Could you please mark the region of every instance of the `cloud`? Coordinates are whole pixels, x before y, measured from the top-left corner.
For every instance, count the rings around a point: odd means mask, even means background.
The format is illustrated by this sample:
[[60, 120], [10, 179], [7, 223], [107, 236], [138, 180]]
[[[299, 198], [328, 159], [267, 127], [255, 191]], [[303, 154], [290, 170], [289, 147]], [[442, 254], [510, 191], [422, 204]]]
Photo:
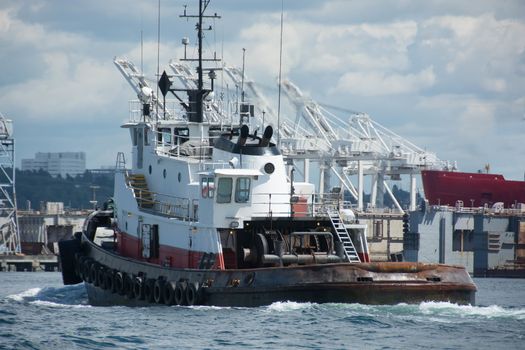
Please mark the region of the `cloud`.
[[521, 21], [510, 19], [496, 19], [493, 14], [484, 14], [476, 17], [468, 16], [447, 16], [433, 17], [423, 20], [418, 27], [418, 33], [415, 43], [410, 49], [410, 58], [415, 66], [426, 66], [432, 61], [439, 79], [438, 90], [454, 90], [458, 92], [476, 94], [480, 96], [486, 94], [499, 94], [507, 90], [512, 94], [524, 88], [523, 77], [516, 73], [520, 66], [520, 57], [525, 51], [525, 43], [522, 39], [525, 35], [525, 24]]
[[427, 69], [415, 74], [412, 73], [403, 75], [394, 73], [388, 74], [377, 72], [367, 72], [363, 73], [357, 72], [351, 72], [344, 74], [338, 82], [337, 89], [341, 94], [346, 92], [358, 95], [369, 96], [390, 95], [416, 93], [434, 85], [436, 78], [432, 67], [428, 67]]
[[[482, 140], [519, 140], [523, 133], [525, 113], [525, 22], [522, 15], [525, 5], [522, 1], [507, 1], [504, 6], [496, 6], [492, 0], [478, 0], [475, 5], [455, 0], [401, 1], [382, 2], [380, 6], [363, 1], [329, 0], [322, 1], [285, 2], [283, 57], [283, 76], [292, 80], [308, 95], [318, 101], [368, 113], [376, 120], [446, 159], [458, 160], [462, 169], [471, 169], [497, 158], [501, 169], [506, 162], [523, 161], [523, 155], [513, 143], [499, 142], [491, 148]], [[76, 123], [100, 136], [96, 143], [105, 144], [107, 120], [115, 124], [127, 117], [128, 100], [136, 97], [110, 61], [115, 56], [126, 56], [140, 66], [140, 31], [144, 28], [144, 65], [146, 73], [153, 81], [157, 63], [156, 25], [157, 5], [135, 0], [72, 2], [65, 0], [4, 0], [0, 5], [0, 65], [3, 69], [0, 85], [0, 104], [3, 113], [15, 119], [20, 154], [29, 156], [54, 138], [59, 148], [74, 143], [80, 149], [92, 149], [91, 138], [70, 132]], [[279, 65], [280, 1], [252, 0], [224, 2], [211, 2], [212, 12], [217, 11], [224, 19], [213, 24], [217, 32], [207, 32], [208, 49], [224, 53], [226, 63], [241, 66], [243, 48], [247, 49], [246, 70], [249, 77], [263, 85], [275, 86]], [[180, 37], [188, 36], [194, 44], [193, 23], [177, 20], [182, 8], [180, 3], [162, 2], [161, 71], [172, 57], [181, 57]], [[54, 126], [28, 136], [27, 128], [38, 128], [49, 123]], [[100, 162], [108, 163], [100, 155], [104, 150], [96, 149]], [[75, 120], [63, 128], [59, 127], [66, 120]], [[81, 120], [93, 120], [88, 124], [80, 124]], [[188, 48], [188, 53], [195, 53], [193, 46]]]

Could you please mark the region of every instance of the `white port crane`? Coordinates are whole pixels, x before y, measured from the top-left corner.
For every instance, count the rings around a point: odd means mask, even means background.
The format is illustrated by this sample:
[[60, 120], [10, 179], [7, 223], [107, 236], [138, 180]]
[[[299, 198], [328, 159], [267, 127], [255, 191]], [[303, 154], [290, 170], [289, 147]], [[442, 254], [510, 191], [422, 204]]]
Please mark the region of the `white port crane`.
[[[158, 99], [155, 90], [156, 90], [156, 86], [151, 87], [142, 72], [128, 59], [115, 57], [114, 59], [114, 63], [117, 68], [136, 93], [141, 103], [144, 102], [150, 103], [154, 108], [152, 109], [151, 113], [157, 117], [164, 116], [171, 118], [173, 113], [168, 108], [164, 108], [163, 102]], [[142, 114], [140, 108], [137, 109], [138, 103], [132, 103], [129, 108], [133, 109], [133, 107], [139, 118]]]
[[[285, 156], [292, 161], [303, 160], [305, 177], [308, 176], [308, 160], [317, 160], [320, 164], [321, 172], [319, 189], [322, 193], [330, 184], [330, 176], [333, 172], [341, 182], [357, 200], [359, 209], [363, 210], [363, 175], [372, 175], [371, 206], [382, 206], [382, 195], [385, 189], [398, 209], [402, 210], [385, 181], [386, 174], [393, 179], [399, 179], [402, 174], [411, 174], [411, 196], [410, 209], [415, 210], [416, 176], [423, 168], [443, 167], [444, 163], [433, 154], [422, 149], [373, 120], [367, 114], [353, 113], [347, 121], [330, 112], [314, 101], [303, 94], [298, 87], [288, 80], [284, 80], [281, 85], [286, 95], [296, 108], [297, 113], [294, 120], [284, 117], [278, 125], [290, 123], [295, 126], [292, 133], [287, 133], [280, 143]], [[252, 82], [246, 84], [246, 76], [243, 83], [249, 87], [248, 95], [258, 104], [265, 105], [267, 99], [261, 99], [262, 94], [258, 91]], [[227, 72], [237, 72], [228, 76], [238, 85], [243, 73], [234, 68], [223, 68]], [[358, 175], [358, 189], [351, 183], [349, 175]], [[277, 125], [277, 117], [271, 112], [268, 119]], [[301, 141], [306, 139], [310, 141], [307, 144]], [[312, 152], [313, 148], [318, 152]]]
[[20, 239], [17, 212], [16, 194], [15, 185], [15, 144], [13, 134], [13, 127], [12, 120], [5, 118], [0, 112], [0, 254], [15, 254], [21, 252]]
[[[370, 207], [382, 207], [383, 192], [388, 193], [399, 211], [403, 210], [385, 180], [387, 176], [398, 181], [401, 175], [410, 175], [410, 211], [416, 208], [416, 176], [422, 169], [443, 167], [444, 163], [433, 154], [422, 149], [373, 120], [365, 113], [353, 113], [345, 119], [334, 114], [303, 94], [300, 89], [287, 79], [282, 82], [283, 91], [295, 107], [296, 113], [294, 117], [287, 115], [279, 118], [266, 97], [260, 92], [255, 83], [247, 78], [239, 68], [224, 66], [220, 68], [232, 82], [235, 89], [233, 96], [227, 83], [226, 88], [227, 98], [223, 93], [212, 95], [207, 99], [205, 115], [206, 120], [212, 124], [221, 125], [243, 123], [241, 104], [252, 106], [253, 111], [247, 121], [255, 127], [262, 127], [266, 124], [279, 125], [276, 129], [279, 136], [281, 150], [288, 163], [298, 167], [302, 164], [305, 181], [309, 180], [310, 161], [319, 163], [320, 174], [318, 191], [322, 193], [330, 188], [332, 173], [357, 201], [359, 210], [364, 210], [364, 175], [372, 175]], [[149, 87], [141, 72], [128, 60], [116, 58], [114, 62], [140, 98], [144, 86]], [[172, 60], [169, 65], [182, 86], [187, 89], [195, 88], [196, 78], [188, 65], [178, 61]], [[151, 99], [161, 109], [165, 108], [163, 102], [157, 100], [156, 95], [152, 92]], [[182, 118], [183, 113], [177, 113], [173, 111], [168, 113], [170, 118]], [[349, 178], [357, 174], [357, 189]], [[231, 120], [236, 113], [240, 116], [238, 120]], [[242, 92], [243, 96], [242, 102], [238, 97]]]

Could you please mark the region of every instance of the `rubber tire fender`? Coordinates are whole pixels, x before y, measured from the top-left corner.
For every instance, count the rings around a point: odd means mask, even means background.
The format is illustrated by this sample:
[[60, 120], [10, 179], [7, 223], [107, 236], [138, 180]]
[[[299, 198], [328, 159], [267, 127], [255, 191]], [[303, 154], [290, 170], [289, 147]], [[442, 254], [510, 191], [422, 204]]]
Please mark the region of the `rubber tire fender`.
[[176, 304], [181, 306], [183, 305], [187, 305], [186, 294], [186, 282], [182, 281], [178, 281], [175, 286], [174, 299]]
[[163, 292], [165, 282], [164, 280], [160, 278], [155, 281], [153, 291], [154, 289], [154, 301], [158, 304], [164, 303]]
[[100, 264], [96, 262], [95, 262], [91, 265], [90, 270], [90, 277], [91, 283], [95, 286], [99, 286], [99, 282], [97, 277], [99, 268], [100, 268]]
[[167, 305], [171, 305], [175, 304], [175, 292], [176, 282], [172, 281], [169, 281], [164, 284], [163, 292], [163, 296], [164, 302]]
[[89, 258], [86, 258], [84, 261], [82, 268], [83, 273], [84, 281], [88, 283], [92, 283], [90, 272], [91, 268], [92, 263], [93, 265], [93, 260]]
[[139, 300], [144, 300], [144, 278], [139, 276], [138, 276], [133, 279], [133, 290], [135, 298]]
[[200, 305], [202, 301], [202, 293], [199, 287], [199, 283], [197, 282], [191, 282], [193, 283], [188, 283], [186, 289], [185, 293], [187, 304], [187, 305], [191, 306], [196, 305]]
[[150, 278], [148, 279], [146, 279], [144, 283], [144, 297], [147, 302], [152, 303], [154, 302], [154, 288], [155, 280]]
[[114, 284], [116, 293], [120, 294], [118, 295], [123, 295], [125, 294], [124, 287], [124, 273], [119, 271], [117, 271], [114, 275]]
[[123, 273], [123, 289], [124, 293], [129, 299], [133, 299], [134, 297], [133, 279], [132, 278], [129, 274], [125, 273]]
[[100, 287], [105, 290], [106, 288], [105, 279], [105, 275], [106, 267], [103, 265], [99, 265], [99, 267], [97, 270], [97, 282]]
[[111, 269], [106, 269], [105, 273], [104, 274], [104, 281], [106, 289], [112, 293], [115, 293], [116, 291], [114, 280], [115, 271]]

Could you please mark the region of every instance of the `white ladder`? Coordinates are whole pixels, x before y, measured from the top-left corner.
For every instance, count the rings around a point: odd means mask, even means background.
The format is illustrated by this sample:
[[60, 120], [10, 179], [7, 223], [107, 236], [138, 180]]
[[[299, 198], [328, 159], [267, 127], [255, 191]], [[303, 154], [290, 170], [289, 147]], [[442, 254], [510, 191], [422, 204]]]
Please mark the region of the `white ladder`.
[[329, 210], [328, 215], [338, 238], [342, 243], [345, 254], [349, 262], [361, 262], [351, 238], [340, 215], [338, 211]]

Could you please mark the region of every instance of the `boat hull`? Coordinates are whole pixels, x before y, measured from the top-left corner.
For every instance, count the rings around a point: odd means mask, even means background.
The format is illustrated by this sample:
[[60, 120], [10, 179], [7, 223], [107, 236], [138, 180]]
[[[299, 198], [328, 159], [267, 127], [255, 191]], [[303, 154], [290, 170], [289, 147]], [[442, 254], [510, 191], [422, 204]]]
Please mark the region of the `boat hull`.
[[[279, 288], [245, 288], [208, 290], [205, 301], [199, 305], [220, 306], [251, 307], [268, 305], [277, 302], [291, 301], [296, 302], [327, 303], [354, 303], [376, 305], [390, 305], [402, 303], [413, 304], [424, 302], [449, 302], [463, 305], [468, 304], [473, 305], [475, 301], [475, 290], [467, 288], [460, 288], [456, 285], [442, 286], [432, 286], [417, 284], [390, 283], [386, 284], [373, 282], [368, 284], [356, 283], [337, 284], [331, 283], [320, 283], [316, 285], [296, 286], [287, 286]], [[90, 305], [95, 306], [151, 306], [157, 304], [118, 295], [86, 283], [86, 288]]]
[[85, 283], [90, 304], [101, 306], [117, 305], [140, 306], [163, 304], [234, 306], [248, 307], [266, 305], [280, 301], [327, 303], [393, 304], [402, 303], [419, 303], [425, 301], [443, 301], [461, 304], [474, 304], [476, 288], [469, 275], [463, 267], [434, 264], [410, 263], [406, 262], [344, 263], [263, 268], [236, 270], [207, 270], [167, 268], [122, 257], [104, 249], [85, 239], [77, 255], [78, 264], [91, 263], [91, 271], [95, 265], [97, 270], [109, 272], [114, 276], [118, 272], [134, 280], [139, 280], [146, 284], [160, 283], [165, 290], [167, 285], [176, 286], [183, 285], [187, 293], [191, 284], [198, 296], [190, 300], [190, 296], [177, 302], [160, 291], [155, 299], [143, 294], [143, 289], [130, 287], [126, 290], [117, 291], [114, 285], [108, 286], [103, 283], [104, 278], [97, 279], [96, 273], [87, 274], [82, 272], [82, 266], [74, 267]]
[[464, 206], [470, 206], [477, 207], [486, 205], [490, 206], [499, 202], [503, 203], [505, 207], [510, 207], [519, 203], [525, 203], [525, 181], [518, 181], [506, 180], [502, 175], [490, 174], [457, 172], [430, 170], [424, 170], [422, 173], [422, 180], [426, 199], [428, 200], [430, 205], [445, 205], [454, 206], [458, 201], [462, 201]]

